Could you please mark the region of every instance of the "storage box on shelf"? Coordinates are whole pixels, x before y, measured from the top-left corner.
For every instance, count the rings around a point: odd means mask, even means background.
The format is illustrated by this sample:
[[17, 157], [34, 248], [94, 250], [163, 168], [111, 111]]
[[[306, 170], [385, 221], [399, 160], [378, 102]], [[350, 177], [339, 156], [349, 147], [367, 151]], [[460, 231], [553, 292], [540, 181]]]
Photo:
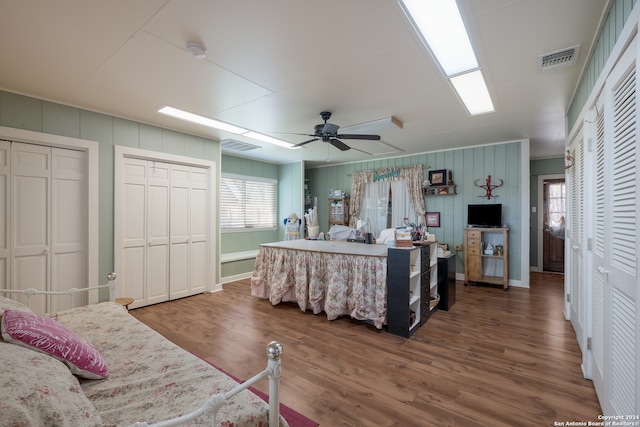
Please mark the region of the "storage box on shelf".
[[423, 195], [428, 196], [440, 196], [455, 195], [457, 194], [456, 185], [454, 184], [446, 184], [448, 185], [431, 186], [427, 186], [423, 187]]
[[328, 202], [329, 222], [328, 220], [329, 230], [334, 225], [349, 225], [349, 198], [347, 197], [333, 198], [329, 197]]

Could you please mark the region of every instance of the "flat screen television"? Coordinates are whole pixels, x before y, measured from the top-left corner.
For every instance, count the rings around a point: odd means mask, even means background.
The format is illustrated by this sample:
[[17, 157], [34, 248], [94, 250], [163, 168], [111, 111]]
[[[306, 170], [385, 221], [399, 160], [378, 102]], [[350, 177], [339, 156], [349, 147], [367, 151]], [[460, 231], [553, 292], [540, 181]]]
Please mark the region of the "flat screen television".
[[469, 227], [479, 227], [490, 228], [501, 227], [502, 221], [502, 204], [470, 204], [468, 207], [467, 223]]

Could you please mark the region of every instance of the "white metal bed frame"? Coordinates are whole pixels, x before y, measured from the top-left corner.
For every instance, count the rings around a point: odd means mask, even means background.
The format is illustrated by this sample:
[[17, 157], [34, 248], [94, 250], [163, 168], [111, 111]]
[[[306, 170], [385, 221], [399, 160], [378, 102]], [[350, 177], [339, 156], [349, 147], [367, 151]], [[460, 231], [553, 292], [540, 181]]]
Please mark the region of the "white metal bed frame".
[[[210, 397], [201, 407], [190, 413], [179, 417], [152, 424], [145, 422], [136, 422], [129, 427], [169, 427], [180, 426], [199, 417], [211, 417], [211, 425], [215, 426], [217, 412], [224, 404], [228, 400], [243, 390], [248, 388], [263, 378], [268, 377], [269, 381], [269, 426], [279, 426], [280, 415], [279, 410], [279, 380], [281, 376], [281, 356], [284, 348], [278, 341], [272, 341], [267, 346], [266, 351], [268, 359], [266, 369], [240, 384], [225, 393], [219, 393]], [[68, 295], [73, 296], [81, 292], [87, 292], [109, 288], [109, 301], [114, 301], [114, 293], [116, 273], [112, 272], [107, 277], [108, 283], [84, 288], [73, 288], [63, 291], [44, 291], [32, 288], [22, 290], [8, 289], [0, 289], [0, 294], [6, 294], [15, 293], [27, 296], [27, 306], [29, 306], [30, 298], [36, 295]]]

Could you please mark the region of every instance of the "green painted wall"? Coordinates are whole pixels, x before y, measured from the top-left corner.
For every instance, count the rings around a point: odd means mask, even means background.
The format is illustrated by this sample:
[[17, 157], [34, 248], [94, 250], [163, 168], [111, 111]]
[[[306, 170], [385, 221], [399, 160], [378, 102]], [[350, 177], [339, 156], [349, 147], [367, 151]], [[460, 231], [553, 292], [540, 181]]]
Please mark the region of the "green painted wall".
[[[303, 166], [302, 162], [279, 166], [274, 164], [225, 155], [221, 155], [220, 146], [217, 141], [191, 135], [37, 99], [8, 92], [0, 91], [0, 126], [10, 127], [63, 136], [97, 141], [99, 145], [99, 277], [103, 278], [113, 270], [113, 246], [114, 146], [119, 145], [159, 152], [215, 161], [222, 172], [278, 179], [278, 217], [284, 217], [295, 211], [300, 215], [302, 210]], [[242, 252], [258, 248], [261, 243], [281, 240], [284, 236], [284, 224], [276, 230], [233, 233], [220, 233], [220, 253]], [[253, 271], [253, 259], [223, 264], [219, 271], [219, 278]], [[219, 262], [217, 257], [213, 262]]]
[[[521, 183], [521, 141], [507, 143], [444, 151], [374, 161], [306, 169], [306, 176], [310, 181], [310, 188], [313, 195], [318, 197], [319, 224], [321, 231], [326, 233], [328, 226], [328, 212], [327, 199], [329, 190], [336, 189], [351, 193], [351, 173], [360, 170], [401, 167], [419, 164], [423, 165], [425, 180], [429, 170], [447, 169], [452, 171], [454, 181], [457, 185], [457, 196], [432, 196], [424, 198], [428, 212], [440, 212], [442, 227], [429, 229], [440, 243], [447, 243], [455, 254], [455, 243], [463, 243], [463, 230], [466, 225], [466, 208], [468, 204], [495, 203], [503, 203], [503, 222], [510, 226], [509, 241], [509, 278], [515, 280], [521, 280], [521, 250], [522, 232], [529, 233], [528, 224], [524, 224], [521, 217], [522, 195], [522, 186], [528, 183]], [[482, 196], [485, 191], [473, 185], [477, 179], [483, 185], [488, 174], [494, 183], [499, 179], [504, 180], [504, 185], [493, 192], [497, 197], [488, 200]], [[457, 273], [464, 273], [463, 254], [459, 253], [457, 257]]]
[[537, 236], [540, 231], [538, 225], [539, 215], [542, 215], [542, 206], [538, 206], [538, 178], [542, 175], [564, 175], [564, 157], [557, 158], [534, 160], [530, 161], [530, 207], [536, 207], [536, 212], [530, 212], [530, 228], [531, 232], [530, 247], [530, 265], [532, 268], [543, 267], [538, 265], [537, 253], [538, 249], [538, 241]]
[[99, 146], [99, 278], [105, 278], [113, 269], [113, 196], [114, 146], [119, 145], [215, 161], [220, 164], [220, 150], [219, 143], [215, 141], [101, 114], [49, 102], [8, 92], [0, 91], [0, 126], [4, 126], [69, 137], [97, 141]]

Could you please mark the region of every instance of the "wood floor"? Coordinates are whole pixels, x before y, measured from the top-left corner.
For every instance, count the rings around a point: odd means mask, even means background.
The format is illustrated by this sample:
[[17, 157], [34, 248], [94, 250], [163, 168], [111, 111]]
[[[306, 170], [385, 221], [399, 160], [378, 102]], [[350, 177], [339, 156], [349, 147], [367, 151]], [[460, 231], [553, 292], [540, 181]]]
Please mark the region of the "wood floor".
[[[530, 289], [511, 287], [507, 293], [496, 287], [457, 285], [457, 301], [450, 311], [437, 311], [425, 325], [409, 339], [401, 338], [348, 318], [328, 321], [324, 314], [303, 313], [292, 303], [273, 306], [267, 301], [251, 298], [249, 280], [226, 284], [223, 291], [132, 310], [131, 314], [179, 345], [240, 378], [248, 378], [266, 367], [265, 346], [272, 340], [279, 340], [284, 346], [281, 402], [317, 421], [324, 427], [350, 426], [553, 426], [555, 421], [596, 421], [601, 411], [592, 383], [583, 378], [580, 367], [581, 357], [572, 327], [563, 317], [563, 288], [561, 275], [533, 273]], [[268, 384], [262, 381], [257, 388], [268, 392]]]

